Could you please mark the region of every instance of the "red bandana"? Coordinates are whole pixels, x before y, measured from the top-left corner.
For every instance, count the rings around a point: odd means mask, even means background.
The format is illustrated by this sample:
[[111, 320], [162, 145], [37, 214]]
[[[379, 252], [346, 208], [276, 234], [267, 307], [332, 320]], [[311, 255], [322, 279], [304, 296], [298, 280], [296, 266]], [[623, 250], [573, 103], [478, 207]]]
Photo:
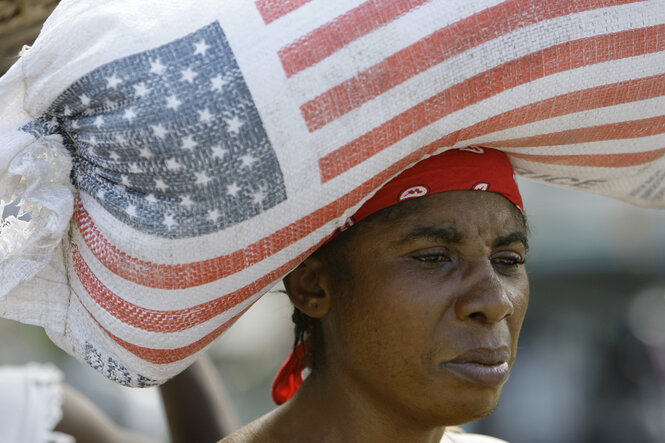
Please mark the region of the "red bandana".
[[345, 224], [344, 229], [378, 211], [406, 200], [447, 191], [460, 190], [474, 190], [495, 192], [501, 194], [523, 211], [523, 202], [516, 183], [512, 166], [506, 154], [498, 150], [474, 146], [446, 151], [440, 154], [425, 159], [403, 172], [380, 188]]
[[[356, 212], [342, 227], [342, 231], [378, 211], [406, 200], [447, 191], [460, 190], [472, 190], [496, 192], [502, 195], [523, 211], [523, 202], [516, 183], [513, 169], [509, 159], [503, 152], [492, 149], [473, 146], [465, 148], [450, 150], [423, 160], [405, 171], [387, 183]], [[273, 383], [272, 390], [273, 399], [278, 406], [292, 397], [303, 382], [302, 372], [307, 366], [305, 359], [308, 344], [305, 342], [305, 350], [301, 344], [296, 349], [299, 359], [292, 353], [279, 371]]]

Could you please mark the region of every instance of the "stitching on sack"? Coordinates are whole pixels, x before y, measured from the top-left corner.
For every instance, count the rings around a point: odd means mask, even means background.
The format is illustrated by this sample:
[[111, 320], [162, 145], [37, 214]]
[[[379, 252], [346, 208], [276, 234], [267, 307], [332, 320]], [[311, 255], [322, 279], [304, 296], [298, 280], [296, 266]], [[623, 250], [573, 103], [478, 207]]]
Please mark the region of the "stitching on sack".
[[74, 151], [73, 156], [78, 156], [78, 149], [79, 149], [77, 141], [75, 137], [67, 130], [67, 126], [63, 123], [63, 118], [54, 112], [50, 111], [45, 114], [56, 119], [59, 125], [62, 130], [67, 136], [71, 141], [74, 147]]
[[24, 87], [23, 92], [23, 110], [31, 119], [35, 120], [38, 118], [28, 111], [25, 105], [27, 100], [27, 96], [28, 86], [27, 78], [25, 72], [25, 65], [22, 58], [19, 58], [20, 65], [21, 69], [21, 74], [23, 86]]
[[63, 263], [65, 267], [65, 276], [67, 281], [67, 285], [69, 289], [67, 300], [67, 306], [66, 313], [63, 325], [64, 333], [66, 336], [70, 311], [72, 292], [74, 292], [74, 289], [71, 283], [71, 279], [69, 271], [68, 260], [68, 246], [73, 235], [73, 229], [72, 224], [70, 219], [70, 222], [68, 232], [68, 238], [61, 240], [62, 247]]

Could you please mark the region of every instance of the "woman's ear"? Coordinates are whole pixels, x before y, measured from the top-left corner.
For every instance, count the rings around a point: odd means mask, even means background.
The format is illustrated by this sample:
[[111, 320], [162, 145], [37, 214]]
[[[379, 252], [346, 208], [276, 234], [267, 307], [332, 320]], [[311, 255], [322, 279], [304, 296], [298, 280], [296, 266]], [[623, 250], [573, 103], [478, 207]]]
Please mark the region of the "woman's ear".
[[293, 304], [304, 313], [312, 318], [321, 318], [326, 315], [330, 307], [329, 269], [325, 262], [318, 257], [314, 256], [310, 256], [288, 275], [283, 280], [287, 293]]

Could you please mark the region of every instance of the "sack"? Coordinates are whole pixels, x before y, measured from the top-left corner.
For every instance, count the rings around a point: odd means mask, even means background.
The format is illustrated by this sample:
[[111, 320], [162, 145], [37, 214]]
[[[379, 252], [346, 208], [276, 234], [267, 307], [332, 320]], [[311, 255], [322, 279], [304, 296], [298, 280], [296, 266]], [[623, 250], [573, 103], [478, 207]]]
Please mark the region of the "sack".
[[0, 81], [0, 197], [7, 204], [20, 197], [21, 213], [7, 219], [0, 235], [0, 315], [43, 326], [58, 345], [122, 385], [154, 386], [182, 370], [256, 300], [316, 248], [383, 183], [423, 157], [455, 147], [491, 146], [509, 153], [518, 173], [534, 180], [605, 195], [649, 207], [665, 207], [665, 0], [334, 0], [203, 0], [195, 2], [64, 0], [47, 21], [37, 41]]

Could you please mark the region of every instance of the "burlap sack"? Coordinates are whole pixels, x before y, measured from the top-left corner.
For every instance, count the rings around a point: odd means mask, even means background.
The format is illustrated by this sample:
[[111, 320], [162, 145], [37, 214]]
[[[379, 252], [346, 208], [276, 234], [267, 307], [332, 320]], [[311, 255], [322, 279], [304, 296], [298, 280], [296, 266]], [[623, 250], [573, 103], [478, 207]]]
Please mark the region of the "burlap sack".
[[20, 196], [23, 219], [8, 217], [0, 235], [0, 311], [3, 316], [43, 326], [56, 343], [115, 381], [130, 386], [155, 385], [183, 369], [257, 299], [308, 254], [385, 181], [424, 156], [454, 147], [486, 145], [507, 151], [522, 177], [610, 196], [644, 206], [665, 207], [665, 1], [607, 0], [238, 0], [185, 2], [142, 0], [64, 0], [48, 21], [35, 44], [0, 81], [0, 198], [7, 203]]

